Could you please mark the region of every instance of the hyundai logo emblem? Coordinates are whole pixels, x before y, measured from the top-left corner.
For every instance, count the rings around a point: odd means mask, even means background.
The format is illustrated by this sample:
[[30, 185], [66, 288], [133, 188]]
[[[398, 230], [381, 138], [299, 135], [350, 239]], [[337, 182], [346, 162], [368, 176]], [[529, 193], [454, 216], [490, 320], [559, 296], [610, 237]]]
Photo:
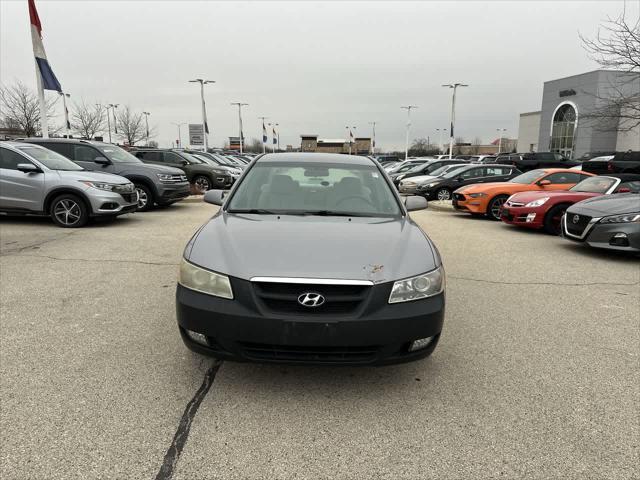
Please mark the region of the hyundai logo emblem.
[[307, 292], [302, 294], [298, 296], [298, 303], [303, 306], [308, 307], [318, 307], [325, 303], [325, 298], [320, 294], [311, 292]]
[[580, 216], [578, 215], [574, 215], [572, 219], [572, 221], [575, 225], [576, 224], [579, 222], [580, 218]]

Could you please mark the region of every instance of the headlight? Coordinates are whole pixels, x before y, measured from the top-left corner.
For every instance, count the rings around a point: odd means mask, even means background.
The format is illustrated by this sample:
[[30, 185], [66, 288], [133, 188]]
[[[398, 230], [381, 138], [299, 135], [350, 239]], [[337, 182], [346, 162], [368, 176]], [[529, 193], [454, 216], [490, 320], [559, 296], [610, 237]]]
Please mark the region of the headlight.
[[389, 304], [415, 300], [430, 297], [438, 294], [444, 291], [445, 285], [445, 276], [443, 267], [441, 266], [435, 270], [415, 277], [402, 280], [396, 281], [393, 286], [388, 302]]
[[530, 202], [525, 205], [525, 207], [538, 207], [542, 205], [548, 201], [549, 199], [549, 197], [544, 197], [531, 202]]
[[116, 184], [105, 183], [103, 182], [83, 181], [79, 181], [82, 183], [90, 187], [91, 187], [102, 190], [109, 191], [113, 191], [113, 190], [116, 186]]
[[472, 198], [478, 198], [485, 197], [488, 195], [485, 193], [472, 193], [468, 195]]
[[177, 180], [176, 176], [169, 174], [157, 174], [157, 176], [160, 182], [171, 182]]
[[233, 299], [233, 293], [231, 287], [230, 282], [228, 277], [196, 266], [183, 259], [181, 260], [178, 283], [185, 287], [199, 292], [224, 298]]
[[600, 223], [631, 223], [635, 222], [636, 223], [640, 222], [640, 213], [630, 213], [626, 214], [616, 215], [604, 217], [600, 220]]
[[431, 182], [433, 183], [429, 183], [426, 187], [428, 187], [429, 188], [434, 187], [440, 184], [442, 182]]

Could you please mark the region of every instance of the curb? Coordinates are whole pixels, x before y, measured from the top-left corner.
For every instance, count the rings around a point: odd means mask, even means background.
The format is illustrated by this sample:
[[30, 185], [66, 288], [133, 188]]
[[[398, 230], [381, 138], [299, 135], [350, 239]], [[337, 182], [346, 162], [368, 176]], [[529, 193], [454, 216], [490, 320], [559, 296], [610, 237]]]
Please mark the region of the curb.
[[199, 203], [203, 202], [203, 196], [201, 195], [191, 195], [187, 197], [182, 199], [181, 202], [190, 203]]
[[450, 211], [448, 212], [454, 211], [453, 204], [449, 201], [432, 201], [428, 202], [428, 209], [430, 209], [440, 211]]

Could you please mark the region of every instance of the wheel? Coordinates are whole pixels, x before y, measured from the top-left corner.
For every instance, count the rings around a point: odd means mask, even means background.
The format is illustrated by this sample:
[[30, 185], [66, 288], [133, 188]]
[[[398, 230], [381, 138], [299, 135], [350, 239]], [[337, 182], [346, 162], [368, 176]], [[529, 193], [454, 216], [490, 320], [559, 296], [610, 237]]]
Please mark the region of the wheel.
[[154, 203], [153, 198], [153, 194], [150, 188], [145, 185], [146, 184], [138, 183], [134, 185], [135, 189], [138, 194], [138, 204], [137, 211], [143, 212], [152, 209]]
[[491, 200], [487, 209], [486, 213], [489, 218], [493, 220], [500, 220], [500, 210], [503, 204], [504, 204], [508, 197], [507, 195], [498, 195]]
[[553, 235], [560, 235], [561, 228], [560, 223], [561, 219], [569, 205], [564, 204], [560, 204], [552, 207], [546, 214], [544, 218], [544, 229], [546, 233]]
[[204, 192], [210, 190], [212, 185], [211, 180], [207, 177], [203, 175], [199, 175], [194, 178], [193, 184], [201, 191]]
[[89, 216], [88, 210], [83, 200], [77, 196], [72, 194], [64, 194], [55, 198], [51, 204], [50, 209], [50, 216], [57, 225], [66, 228], [76, 228], [83, 227], [88, 222]]
[[438, 190], [437, 190], [435, 195], [437, 199], [437, 200], [444, 201], [451, 200], [452, 196], [451, 191], [447, 188], [442, 188]]

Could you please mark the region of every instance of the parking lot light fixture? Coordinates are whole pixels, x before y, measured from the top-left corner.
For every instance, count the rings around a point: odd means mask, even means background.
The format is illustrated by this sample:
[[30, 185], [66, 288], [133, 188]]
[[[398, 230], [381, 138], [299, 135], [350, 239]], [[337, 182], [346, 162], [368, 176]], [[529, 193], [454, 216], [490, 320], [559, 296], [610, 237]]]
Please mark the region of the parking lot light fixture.
[[498, 154], [502, 153], [501, 152], [502, 137], [503, 137], [506, 131], [506, 129], [504, 128], [502, 129], [498, 128], [497, 130], [499, 137]]
[[376, 121], [372, 121], [374, 122], [369, 122], [370, 125], [372, 125], [372, 139], [370, 145], [370, 153], [372, 156], [375, 152], [376, 128]]
[[142, 112], [145, 116], [146, 134], [146, 145], [148, 148], [149, 144], [149, 135], [148, 116], [151, 114], [148, 112]]
[[249, 104], [248, 103], [236, 102], [232, 102], [231, 105], [237, 105], [238, 107], [239, 121], [239, 151], [242, 156], [243, 152], [243, 126], [242, 119], [241, 110], [243, 106], [248, 106]]
[[177, 126], [178, 135], [177, 142], [177, 147], [181, 147], [182, 146], [181, 135], [181, 126], [186, 125], [188, 124], [184, 123], [176, 123], [172, 122], [173, 125]]
[[459, 83], [455, 83], [453, 84], [445, 84], [441, 86], [444, 87], [449, 88], [453, 90], [452, 97], [451, 117], [450, 126], [449, 158], [452, 159], [452, 154], [454, 138], [455, 113], [456, 92], [458, 87], [467, 87], [470, 85]]
[[401, 106], [402, 109], [406, 109], [407, 111], [406, 137], [405, 144], [405, 160], [409, 159], [408, 158], [409, 140], [409, 134], [411, 123], [410, 113], [411, 109], [418, 108], [417, 106], [413, 105], [410, 105], [406, 106]]

